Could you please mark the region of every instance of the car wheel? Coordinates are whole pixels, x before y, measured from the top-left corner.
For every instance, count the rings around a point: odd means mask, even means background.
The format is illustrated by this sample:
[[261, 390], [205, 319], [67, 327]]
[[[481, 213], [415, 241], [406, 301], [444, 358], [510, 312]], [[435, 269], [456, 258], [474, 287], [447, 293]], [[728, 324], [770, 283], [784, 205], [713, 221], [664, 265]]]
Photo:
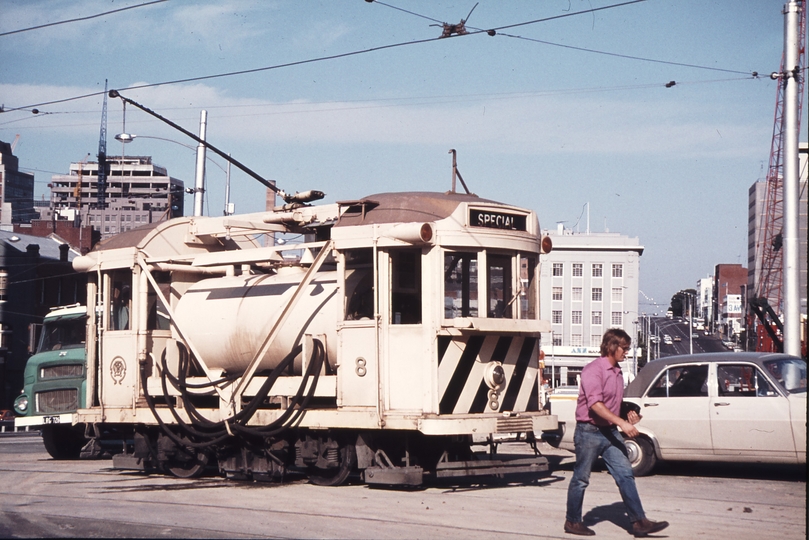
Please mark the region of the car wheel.
[[657, 460], [652, 444], [648, 439], [641, 437], [633, 439], [625, 439], [624, 443], [627, 449], [629, 459], [633, 472], [635, 476], [644, 476], [649, 474], [656, 464]]

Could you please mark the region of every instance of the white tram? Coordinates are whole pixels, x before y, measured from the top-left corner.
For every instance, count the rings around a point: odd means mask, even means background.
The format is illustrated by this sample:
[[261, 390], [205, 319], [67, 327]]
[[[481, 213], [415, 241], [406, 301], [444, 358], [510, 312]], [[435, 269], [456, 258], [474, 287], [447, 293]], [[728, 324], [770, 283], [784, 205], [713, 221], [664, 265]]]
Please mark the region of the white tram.
[[[184, 477], [199, 474], [209, 465], [234, 478], [281, 479], [290, 470], [304, 470], [314, 483], [337, 485], [357, 471], [367, 483], [417, 485], [430, 478], [547, 471], [547, 460], [538, 455], [508, 462], [489, 455], [481, 460], [470, 448], [473, 441], [508, 433], [530, 444], [544, 431], [557, 429], [557, 419], [541, 409], [539, 401], [539, 342], [550, 326], [539, 318], [539, 254], [551, 249], [550, 238], [540, 239], [537, 216], [529, 210], [459, 193], [381, 193], [358, 200], [321, 205], [287, 204], [270, 212], [220, 217], [184, 217], [122, 233], [74, 261], [74, 268], [88, 273], [88, 309], [86, 402], [73, 416], [73, 424], [85, 427], [87, 454], [109, 435], [127, 441], [114, 460], [116, 467], [150, 466]], [[274, 243], [277, 233], [303, 234], [304, 243]]]

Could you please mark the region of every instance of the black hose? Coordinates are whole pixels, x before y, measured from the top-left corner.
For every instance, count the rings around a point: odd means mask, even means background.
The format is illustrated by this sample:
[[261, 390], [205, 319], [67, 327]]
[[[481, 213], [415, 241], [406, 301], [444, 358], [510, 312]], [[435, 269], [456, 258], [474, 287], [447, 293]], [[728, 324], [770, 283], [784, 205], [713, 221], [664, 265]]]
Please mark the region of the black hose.
[[[190, 438], [202, 440], [198, 442], [178, 437], [170, 427], [158, 415], [154, 399], [148, 392], [145, 362], [140, 365], [141, 383], [147, 403], [163, 432], [180, 446], [194, 448], [206, 448], [223, 442], [233, 435], [239, 435], [265, 438], [280, 433], [294, 425], [305, 411], [313, 397], [325, 357], [325, 348], [320, 340], [313, 340], [312, 356], [297, 393], [291, 400], [289, 406], [281, 415], [268, 425], [259, 427], [247, 426], [248, 422], [269, 393], [276, 380], [287, 369], [302, 350], [302, 345], [298, 345], [275, 367], [247, 407], [229, 419], [213, 422], [203, 416], [191, 402], [188, 388], [201, 388], [232, 379], [228, 377], [212, 382], [199, 385], [190, 385], [186, 383], [187, 359], [180, 358], [179, 378], [170, 374], [164, 355], [162, 361], [161, 383], [165, 397], [169, 395], [167, 381], [182, 394], [186, 411], [193, 424], [189, 424], [180, 417], [175, 408], [167, 398], [166, 403], [179, 428]], [[312, 383], [308, 392], [304, 393], [311, 378]], [[231, 429], [227, 430], [226, 421]]]

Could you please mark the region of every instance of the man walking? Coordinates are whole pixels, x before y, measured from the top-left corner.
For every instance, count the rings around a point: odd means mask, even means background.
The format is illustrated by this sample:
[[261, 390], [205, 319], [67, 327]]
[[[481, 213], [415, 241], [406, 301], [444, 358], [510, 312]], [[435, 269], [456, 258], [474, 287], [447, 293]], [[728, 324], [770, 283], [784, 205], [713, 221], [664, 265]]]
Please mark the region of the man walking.
[[564, 531], [571, 534], [587, 536], [596, 535], [593, 530], [584, 525], [582, 518], [583, 501], [593, 464], [600, 455], [618, 487], [632, 525], [631, 532], [638, 538], [664, 529], [669, 525], [666, 521], [656, 522], [646, 518], [636, 487], [634, 476], [619, 427], [627, 437], [636, 437], [639, 433], [634, 424], [640, 421], [640, 416], [632, 410], [626, 420], [619, 417], [623, 394], [623, 376], [618, 363], [624, 359], [631, 342], [630, 336], [621, 329], [610, 329], [604, 334], [600, 349], [601, 356], [583, 368], [581, 376], [581, 382], [576, 411], [576, 427], [574, 438], [576, 461], [573, 474], [568, 487], [567, 508]]

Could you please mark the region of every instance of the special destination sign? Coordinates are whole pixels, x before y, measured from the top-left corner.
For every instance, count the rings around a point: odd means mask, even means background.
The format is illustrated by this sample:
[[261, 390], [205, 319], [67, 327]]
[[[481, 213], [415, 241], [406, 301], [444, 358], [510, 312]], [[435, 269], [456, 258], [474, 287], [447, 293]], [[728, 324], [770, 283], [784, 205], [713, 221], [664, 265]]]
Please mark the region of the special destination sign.
[[526, 231], [526, 216], [507, 213], [470, 209], [469, 212], [469, 224], [473, 226], [509, 230], [522, 231]]

